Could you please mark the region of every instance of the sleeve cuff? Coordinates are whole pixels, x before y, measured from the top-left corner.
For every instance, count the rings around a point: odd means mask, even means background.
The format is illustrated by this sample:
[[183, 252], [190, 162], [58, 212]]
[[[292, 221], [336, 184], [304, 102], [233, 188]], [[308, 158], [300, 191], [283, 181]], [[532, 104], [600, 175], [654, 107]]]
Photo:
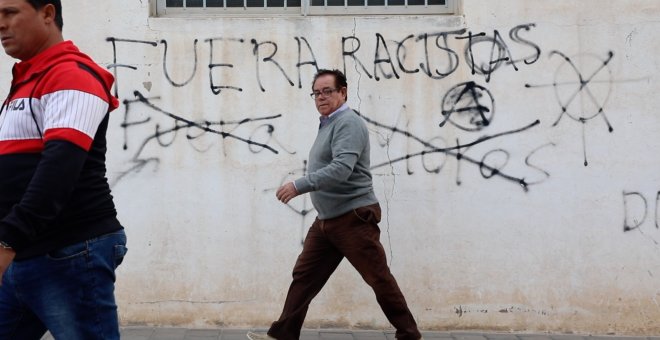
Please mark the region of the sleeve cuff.
[[293, 182], [294, 185], [299, 194], [303, 194], [314, 190], [313, 186], [311, 184], [307, 178], [303, 177], [301, 177]]
[[14, 232], [11, 227], [4, 222], [0, 222], [0, 240], [1, 240], [8, 245], [15, 251], [17, 252], [25, 247], [27, 243], [27, 239], [22, 235], [18, 232]]

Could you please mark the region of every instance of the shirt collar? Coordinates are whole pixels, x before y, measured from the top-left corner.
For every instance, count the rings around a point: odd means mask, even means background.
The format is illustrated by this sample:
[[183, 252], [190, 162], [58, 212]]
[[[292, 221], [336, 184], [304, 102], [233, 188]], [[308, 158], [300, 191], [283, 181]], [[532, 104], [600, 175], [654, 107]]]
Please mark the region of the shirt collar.
[[336, 110], [330, 114], [326, 116], [322, 115], [319, 117], [320, 123], [319, 128], [320, 128], [326, 125], [340, 113], [343, 111], [347, 110], [349, 108], [346, 102]]
[[343, 103], [339, 108], [329, 115], [328, 114], [328, 118], [331, 118], [339, 112], [343, 111], [347, 109], [348, 109], [348, 107], [347, 103]]

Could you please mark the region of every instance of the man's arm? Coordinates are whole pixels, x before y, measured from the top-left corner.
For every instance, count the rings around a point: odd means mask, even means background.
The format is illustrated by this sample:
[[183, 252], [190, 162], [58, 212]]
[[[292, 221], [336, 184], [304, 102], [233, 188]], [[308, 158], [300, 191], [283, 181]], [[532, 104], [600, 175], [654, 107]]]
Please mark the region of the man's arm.
[[71, 67], [71, 63], [62, 63], [48, 72], [43, 79], [44, 88], [51, 90], [39, 97], [43, 118], [44, 131], [43, 135], [44, 145], [40, 160], [22, 198], [10, 211], [6, 216], [0, 216], [0, 241], [7, 242], [17, 253], [27, 247], [32, 240], [55, 220], [69, 200], [77, 182], [99, 126], [107, 114], [109, 105], [106, 99], [106, 91], [104, 85], [93, 75], [77, 66]]
[[46, 143], [41, 160], [20, 202], [13, 207], [7, 216], [0, 220], [0, 240], [12, 247], [15, 251], [19, 251], [27, 246], [32, 239], [47, 227], [59, 214], [68, 201], [78, 179], [87, 156], [87, 152], [75, 144], [61, 140], [54, 140]]

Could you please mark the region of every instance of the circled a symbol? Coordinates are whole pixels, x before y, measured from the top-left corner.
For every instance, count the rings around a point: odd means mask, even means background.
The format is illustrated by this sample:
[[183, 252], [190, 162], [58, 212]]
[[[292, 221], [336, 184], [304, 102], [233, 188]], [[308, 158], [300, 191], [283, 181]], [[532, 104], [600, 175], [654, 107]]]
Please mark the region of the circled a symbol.
[[442, 112], [443, 120], [440, 124], [441, 128], [448, 122], [461, 129], [467, 131], [479, 131], [490, 125], [494, 117], [495, 107], [494, 99], [490, 92], [484, 87], [471, 81], [458, 84], [449, 90], [445, 95], [442, 101]]

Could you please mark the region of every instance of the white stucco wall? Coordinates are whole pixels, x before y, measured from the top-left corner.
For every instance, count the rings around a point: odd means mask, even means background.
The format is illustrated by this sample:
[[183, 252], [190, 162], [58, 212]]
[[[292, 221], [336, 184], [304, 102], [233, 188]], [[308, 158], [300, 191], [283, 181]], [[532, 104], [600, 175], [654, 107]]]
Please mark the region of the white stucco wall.
[[[304, 232], [315, 216], [308, 197], [297, 197], [287, 207], [276, 200], [273, 192], [283, 182], [301, 175], [317, 125], [317, 114], [308, 95], [315, 67], [345, 69], [349, 80], [349, 104], [366, 116], [371, 134], [374, 186], [383, 208], [382, 237], [392, 269], [422, 329], [473, 329], [632, 334], [660, 333], [660, 200], [660, 124], [658, 90], [660, 4], [657, 0], [583, 1], [464, 0], [460, 16], [231, 18], [150, 18], [148, 0], [66, 1], [64, 35], [117, 74], [121, 107], [113, 113], [109, 134], [108, 169], [118, 210], [129, 237], [129, 254], [118, 272], [117, 293], [122, 323], [193, 326], [265, 327], [279, 315]], [[345, 261], [310, 307], [306, 327], [389, 327], [370, 290]], [[1, 89], [8, 90], [11, 60], [3, 56]], [[501, 55], [515, 61], [487, 65]], [[353, 51], [365, 69], [344, 53]], [[242, 90], [223, 88], [215, 94], [212, 86], [231, 86]]]

